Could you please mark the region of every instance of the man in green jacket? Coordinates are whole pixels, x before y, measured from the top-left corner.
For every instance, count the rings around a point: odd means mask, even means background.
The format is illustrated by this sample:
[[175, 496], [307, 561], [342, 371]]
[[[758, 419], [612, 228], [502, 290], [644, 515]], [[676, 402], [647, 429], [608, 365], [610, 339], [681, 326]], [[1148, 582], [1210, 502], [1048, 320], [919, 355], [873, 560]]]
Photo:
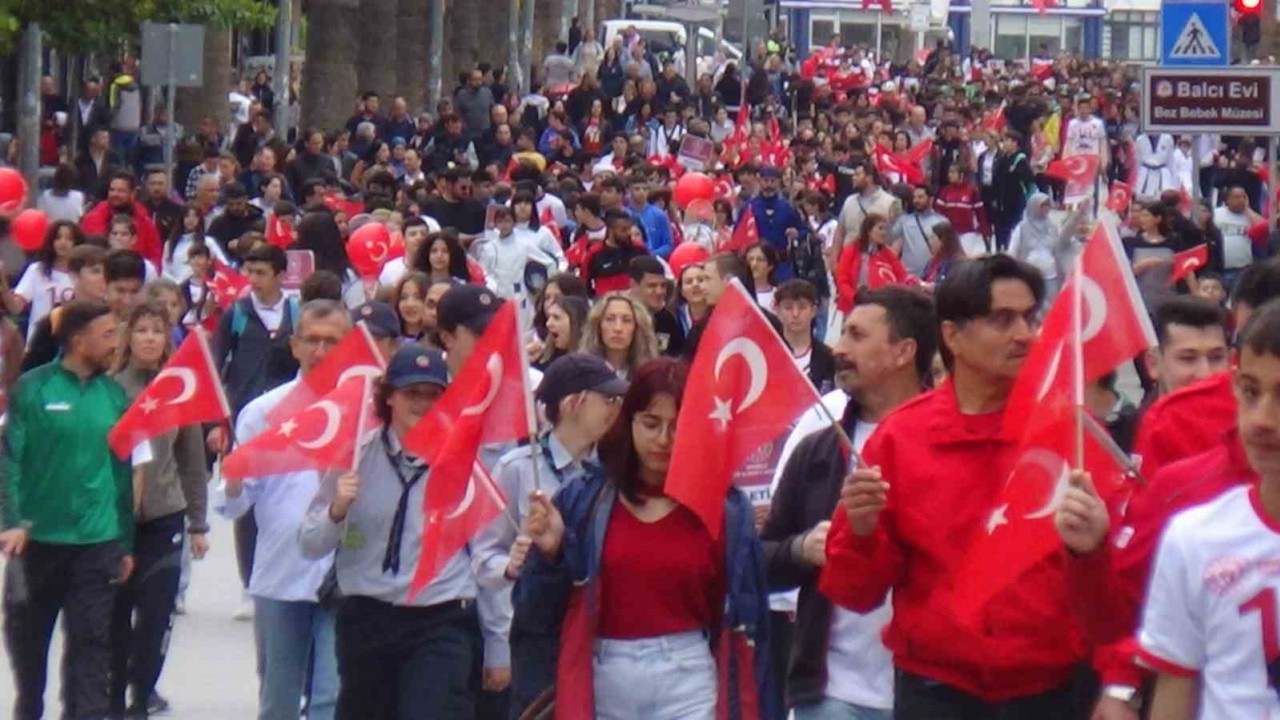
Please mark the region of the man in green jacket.
[[74, 300], [63, 307], [59, 333], [63, 357], [22, 375], [10, 398], [4, 448], [7, 474], [1, 551], [11, 557], [6, 572], [4, 631], [15, 678], [16, 698], [12, 717], [18, 720], [38, 720], [43, 714], [48, 646], [58, 613], [64, 613], [67, 654], [65, 664], [64, 717], [86, 720], [107, 718], [111, 617], [117, 586], [132, 572], [130, 549], [135, 504], [130, 463], [118, 460], [107, 446], [106, 435], [128, 406], [122, 387], [106, 375], [118, 347], [117, 321], [106, 304], [95, 300]]

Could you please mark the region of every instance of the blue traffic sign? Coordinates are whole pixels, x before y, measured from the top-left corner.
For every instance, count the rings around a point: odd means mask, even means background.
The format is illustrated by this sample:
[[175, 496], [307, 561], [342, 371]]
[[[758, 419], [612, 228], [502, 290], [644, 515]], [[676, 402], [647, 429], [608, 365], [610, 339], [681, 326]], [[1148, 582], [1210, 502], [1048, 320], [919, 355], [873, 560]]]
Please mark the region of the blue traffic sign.
[[1161, 7], [1161, 32], [1160, 65], [1165, 66], [1228, 66], [1231, 60], [1230, 50], [1229, 9], [1226, 1], [1198, 0], [1164, 0]]

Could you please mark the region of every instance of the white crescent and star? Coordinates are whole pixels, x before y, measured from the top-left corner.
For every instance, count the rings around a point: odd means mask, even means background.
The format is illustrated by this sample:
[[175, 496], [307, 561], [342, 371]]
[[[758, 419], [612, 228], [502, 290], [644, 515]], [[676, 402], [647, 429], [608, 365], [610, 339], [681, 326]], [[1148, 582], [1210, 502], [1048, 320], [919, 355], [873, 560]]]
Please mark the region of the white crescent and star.
[[1082, 342], [1089, 342], [1099, 334], [1106, 323], [1108, 311], [1108, 302], [1105, 294], [1099, 285], [1091, 278], [1084, 275], [1081, 290], [1085, 313], [1084, 324], [1081, 330]]
[[[152, 381], [153, 388], [162, 379], [168, 377], [177, 377], [182, 384], [182, 388], [174, 398], [163, 402], [167, 405], [179, 405], [189, 401], [194, 396], [198, 386], [197, 378], [194, 370], [186, 367], [170, 367], [162, 370]], [[153, 396], [149, 396], [139, 404], [146, 415], [154, 412], [161, 404]]]
[[1054, 488], [1045, 505], [1032, 512], [1023, 515], [1023, 519], [1034, 520], [1048, 517], [1055, 512], [1061, 503], [1069, 487], [1069, 469], [1065, 460], [1058, 454], [1043, 448], [1033, 448], [1024, 453], [1018, 466], [1034, 465], [1044, 470], [1050, 478], [1054, 478]]
[[473, 465], [466, 490], [462, 499], [454, 510], [444, 516], [443, 520], [453, 520], [465, 514], [474, 502], [477, 483], [482, 484], [486, 493], [501, 507], [505, 507], [505, 501], [496, 493], [491, 480], [487, 477], [487, 471], [476, 461]]
[[[331, 443], [340, 428], [342, 416], [341, 408], [332, 400], [321, 400], [307, 409], [320, 409], [325, 414], [325, 425], [321, 433], [316, 437], [310, 440], [299, 440], [295, 441], [298, 446], [307, 449], [318, 449]], [[290, 426], [291, 420], [282, 425], [281, 432], [287, 436], [290, 432], [284, 432], [285, 427]], [[289, 429], [296, 428], [296, 422]]]
[[[751, 407], [763, 393], [768, 380], [768, 368], [764, 354], [758, 344], [747, 338], [734, 338], [722, 348], [715, 361], [713, 381], [718, 383], [723, 365], [734, 355], [741, 356], [747, 364], [750, 374], [750, 382], [746, 393], [738, 404], [736, 412], [740, 413]], [[726, 429], [733, 415], [732, 399], [724, 400], [718, 397], [713, 397], [715, 407], [708, 417], [721, 423], [721, 431]]]
[[1191, 257], [1184, 260], [1181, 265], [1181, 269], [1187, 270], [1192, 269], [1198, 267], [1200, 262], [1199, 258], [1195, 257]]
[[892, 268], [885, 264], [882, 263], [877, 265], [877, 273], [883, 283], [892, 284], [897, 284], [897, 278], [892, 269]]
[[501, 386], [502, 377], [504, 373], [504, 366], [501, 356], [495, 353], [491, 355], [485, 366], [489, 376], [489, 384], [484, 398], [477, 404], [466, 407], [459, 414], [464, 417], [475, 416], [485, 413], [495, 400]]
[[[388, 243], [370, 241], [365, 244], [369, 250], [371, 260], [377, 262], [383, 262], [387, 257], [389, 253]], [[375, 255], [374, 248], [380, 249]]]
[[382, 370], [375, 366], [371, 365], [355, 365], [344, 370], [339, 376], [335, 384], [335, 387], [342, 385], [345, 381], [353, 378], [360, 377], [371, 379], [375, 379], [382, 375]]

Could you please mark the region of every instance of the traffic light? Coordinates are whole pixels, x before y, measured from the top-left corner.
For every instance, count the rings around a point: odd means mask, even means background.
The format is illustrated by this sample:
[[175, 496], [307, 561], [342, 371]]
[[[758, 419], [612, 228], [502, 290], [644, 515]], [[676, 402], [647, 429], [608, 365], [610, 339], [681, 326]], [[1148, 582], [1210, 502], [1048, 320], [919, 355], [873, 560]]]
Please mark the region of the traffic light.
[[1259, 44], [1261, 38], [1260, 17], [1263, 5], [1263, 0], [1233, 0], [1233, 8], [1238, 17], [1241, 41], [1248, 46], [1253, 46]]
[[1261, 12], [1263, 4], [1263, 0], [1233, 0], [1233, 6], [1235, 11], [1243, 17], [1251, 16], [1256, 16]]

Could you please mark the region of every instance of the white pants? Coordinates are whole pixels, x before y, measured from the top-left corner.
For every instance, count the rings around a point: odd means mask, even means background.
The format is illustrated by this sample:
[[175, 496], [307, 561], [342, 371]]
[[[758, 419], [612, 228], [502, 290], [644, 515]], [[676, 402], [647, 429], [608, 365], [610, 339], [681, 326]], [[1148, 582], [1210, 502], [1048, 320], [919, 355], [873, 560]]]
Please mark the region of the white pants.
[[696, 631], [635, 640], [597, 640], [593, 663], [596, 718], [601, 720], [714, 720], [716, 713], [718, 675], [708, 641], [702, 632]]

